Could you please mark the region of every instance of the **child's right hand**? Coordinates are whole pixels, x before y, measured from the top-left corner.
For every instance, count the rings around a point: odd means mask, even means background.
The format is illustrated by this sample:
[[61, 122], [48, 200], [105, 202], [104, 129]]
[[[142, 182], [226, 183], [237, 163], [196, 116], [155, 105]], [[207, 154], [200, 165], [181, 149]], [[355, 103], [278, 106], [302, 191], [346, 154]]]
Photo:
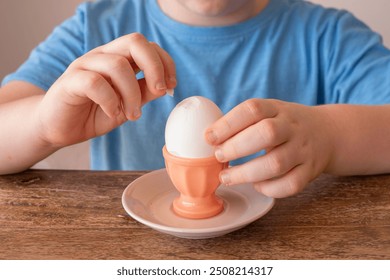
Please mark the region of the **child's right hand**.
[[[171, 57], [161, 48], [157, 44], [147, 41], [143, 35], [134, 33], [119, 38], [107, 44], [92, 50], [73, 62], [59, 79], [50, 88], [40, 103], [37, 117], [39, 125], [38, 130], [41, 134], [41, 138], [51, 145], [61, 147], [84, 141], [97, 136], [105, 134], [128, 120], [137, 120], [141, 115], [141, 106], [150, 101], [164, 95], [168, 89], [173, 89], [176, 85], [175, 65]], [[140, 70], [144, 72], [145, 79], [137, 80], [136, 74]]]

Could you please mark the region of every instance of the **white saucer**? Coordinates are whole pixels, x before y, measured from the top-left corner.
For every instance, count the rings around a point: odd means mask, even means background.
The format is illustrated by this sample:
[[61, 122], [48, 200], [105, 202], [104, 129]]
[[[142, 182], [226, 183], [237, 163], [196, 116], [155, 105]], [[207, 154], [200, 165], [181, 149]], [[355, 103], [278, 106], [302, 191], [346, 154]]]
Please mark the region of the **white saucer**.
[[219, 187], [216, 194], [224, 200], [224, 211], [214, 217], [206, 219], [191, 219], [183, 218], [175, 214], [172, 209], [172, 200], [180, 194], [174, 187], [165, 169], [161, 169], [146, 174], [135, 180], [126, 188], [122, 196], [122, 204], [127, 213], [136, 220], [158, 231], [183, 238], [198, 239], [217, 237], [231, 232], [241, 228], [260, 218], [268, 212], [274, 205], [274, 199], [266, 197], [254, 190], [252, 186], [245, 184], [232, 187]]

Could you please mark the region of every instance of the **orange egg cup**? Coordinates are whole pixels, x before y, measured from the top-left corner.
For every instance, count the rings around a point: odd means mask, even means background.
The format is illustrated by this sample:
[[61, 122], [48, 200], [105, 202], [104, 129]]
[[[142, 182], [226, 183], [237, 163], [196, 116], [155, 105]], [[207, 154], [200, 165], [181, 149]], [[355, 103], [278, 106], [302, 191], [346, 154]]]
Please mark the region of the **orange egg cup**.
[[219, 174], [229, 163], [219, 163], [215, 157], [201, 158], [184, 158], [175, 156], [169, 153], [164, 145], [163, 152], [167, 172], [175, 188], [180, 192], [180, 196], [174, 199], [173, 204], [173, 211], [180, 216], [187, 218], [198, 219], [210, 218], [220, 213], [224, 209], [223, 204], [223, 200], [215, 195], [215, 191], [220, 186]]

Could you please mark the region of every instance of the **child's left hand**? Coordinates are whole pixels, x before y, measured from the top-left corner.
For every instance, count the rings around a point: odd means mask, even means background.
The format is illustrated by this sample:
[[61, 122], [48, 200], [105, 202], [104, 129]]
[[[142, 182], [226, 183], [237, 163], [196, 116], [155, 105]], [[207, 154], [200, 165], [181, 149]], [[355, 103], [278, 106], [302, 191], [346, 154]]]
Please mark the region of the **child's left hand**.
[[241, 183], [253, 183], [256, 190], [267, 196], [278, 198], [290, 196], [299, 192], [311, 181], [323, 172], [329, 163], [333, 148], [331, 133], [331, 124], [324, 113], [316, 107], [312, 107], [270, 99], [251, 99], [240, 104], [234, 108], [210, 127], [207, 129], [205, 137], [209, 143], [216, 146], [215, 155], [219, 161], [225, 162], [237, 159], [266, 149], [266, 154], [241, 165], [226, 169], [220, 173], [221, 182], [228, 186]]

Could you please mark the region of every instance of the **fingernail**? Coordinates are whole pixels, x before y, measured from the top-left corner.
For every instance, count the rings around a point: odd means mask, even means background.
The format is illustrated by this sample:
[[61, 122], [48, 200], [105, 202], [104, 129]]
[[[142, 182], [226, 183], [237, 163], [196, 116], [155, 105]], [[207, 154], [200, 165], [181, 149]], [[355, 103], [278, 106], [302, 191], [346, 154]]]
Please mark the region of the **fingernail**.
[[229, 185], [231, 182], [230, 174], [225, 172], [223, 173], [221, 173], [220, 178], [222, 183], [226, 185]]
[[166, 90], [167, 88], [166, 84], [163, 82], [158, 82], [156, 85], [156, 89], [159, 90]]
[[137, 119], [141, 116], [142, 112], [141, 113], [140, 107], [139, 109], [138, 107], [134, 109], [133, 116], [136, 120]]
[[177, 83], [176, 77], [169, 77], [169, 82], [172, 84], [176, 85]]
[[216, 142], [217, 141], [217, 137], [214, 131], [212, 130], [210, 130], [206, 132], [206, 137], [209, 142], [210, 143], [212, 144]]
[[223, 162], [225, 158], [223, 153], [222, 149], [218, 148], [215, 150], [215, 157], [216, 157], [218, 161]]

